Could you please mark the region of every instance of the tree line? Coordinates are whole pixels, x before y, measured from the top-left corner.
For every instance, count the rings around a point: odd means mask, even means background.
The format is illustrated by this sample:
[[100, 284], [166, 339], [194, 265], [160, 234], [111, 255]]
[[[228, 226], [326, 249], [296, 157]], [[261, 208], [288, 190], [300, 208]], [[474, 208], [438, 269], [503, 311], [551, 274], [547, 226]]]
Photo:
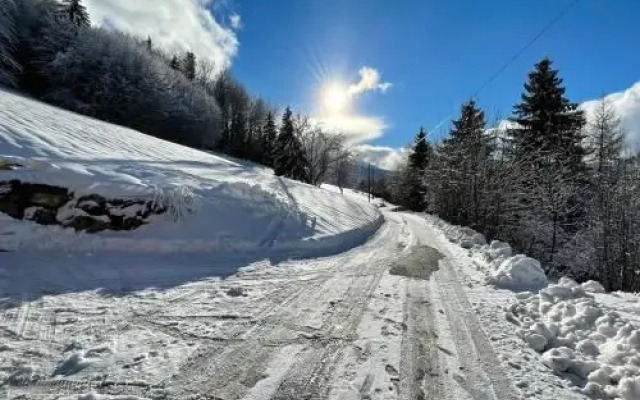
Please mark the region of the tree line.
[[262, 98], [250, 95], [228, 70], [218, 73], [215, 65], [190, 51], [180, 54], [171, 53], [155, 45], [152, 38], [140, 38], [110, 29], [92, 27], [89, 14], [81, 0], [2, 0], [0, 7], [0, 85], [23, 93], [62, 108], [109, 122], [132, 128], [156, 137], [199, 149], [216, 151], [272, 167], [276, 174], [317, 185], [329, 180], [347, 186], [345, 168], [353, 163], [343, 135], [326, 132], [310, 123], [307, 117], [293, 114], [290, 109], [284, 110], [280, 124], [275, 123], [279, 112]]
[[473, 100], [464, 103], [446, 138], [439, 143], [430, 142], [422, 128], [414, 141], [406, 163], [388, 177], [384, 190], [389, 200], [415, 211], [429, 211], [452, 223], [471, 227], [493, 239], [508, 241], [519, 251], [541, 260], [550, 276], [569, 276], [581, 281], [592, 279], [600, 280], [609, 290], [640, 290], [640, 160], [624, 147], [624, 134], [619, 118], [605, 99], [587, 121], [584, 111], [567, 98], [563, 81], [549, 58], [543, 58], [526, 79], [520, 103], [516, 104], [506, 126], [488, 128], [485, 113]]

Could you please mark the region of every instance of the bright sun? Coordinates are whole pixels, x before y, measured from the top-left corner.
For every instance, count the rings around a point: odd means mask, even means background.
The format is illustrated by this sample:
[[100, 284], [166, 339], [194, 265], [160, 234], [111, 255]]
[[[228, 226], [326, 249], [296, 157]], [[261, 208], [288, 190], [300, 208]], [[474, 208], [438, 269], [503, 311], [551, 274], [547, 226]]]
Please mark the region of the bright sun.
[[337, 114], [342, 112], [346, 110], [349, 104], [350, 99], [347, 91], [342, 87], [338, 85], [334, 84], [329, 86], [324, 90], [322, 99], [324, 106], [329, 113]]

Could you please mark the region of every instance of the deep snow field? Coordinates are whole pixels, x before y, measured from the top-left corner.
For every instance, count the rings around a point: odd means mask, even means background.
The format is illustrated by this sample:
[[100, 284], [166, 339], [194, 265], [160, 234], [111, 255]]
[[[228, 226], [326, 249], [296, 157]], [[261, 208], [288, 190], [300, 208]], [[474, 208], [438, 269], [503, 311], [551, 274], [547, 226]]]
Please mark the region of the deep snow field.
[[273, 176], [272, 170], [257, 165], [195, 150], [151, 137], [138, 132], [71, 113], [4, 91], [0, 91], [0, 162], [19, 164], [21, 168], [0, 171], [0, 181], [18, 179], [24, 182], [43, 183], [70, 189], [77, 195], [96, 194], [109, 198], [143, 197], [151, 200], [160, 199], [171, 205], [171, 212], [132, 232], [102, 232], [91, 235], [78, 235], [72, 230], [41, 226], [0, 216], [0, 249], [45, 249], [90, 252], [102, 251], [151, 252], [155, 253], [261, 251], [265, 248], [308, 250], [318, 249], [339, 251], [365, 239], [380, 225], [382, 218], [377, 208], [330, 190], [324, 190]]

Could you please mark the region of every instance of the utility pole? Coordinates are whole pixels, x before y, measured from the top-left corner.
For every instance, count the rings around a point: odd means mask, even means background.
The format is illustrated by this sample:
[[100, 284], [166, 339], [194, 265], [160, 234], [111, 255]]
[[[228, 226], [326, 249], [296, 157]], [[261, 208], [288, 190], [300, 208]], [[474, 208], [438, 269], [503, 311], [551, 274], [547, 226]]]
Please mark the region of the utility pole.
[[368, 198], [369, 204], [371, 201], [372, 193], [372, 174], [371, 163], [369, 163], [368, 166]]

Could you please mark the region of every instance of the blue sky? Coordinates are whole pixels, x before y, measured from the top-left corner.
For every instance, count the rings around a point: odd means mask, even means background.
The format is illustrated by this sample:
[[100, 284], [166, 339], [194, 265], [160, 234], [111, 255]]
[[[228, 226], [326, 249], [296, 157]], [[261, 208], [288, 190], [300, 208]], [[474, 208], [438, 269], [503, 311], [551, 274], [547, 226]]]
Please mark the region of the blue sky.
[[[542, 28], [573, 0], [492, 0], [488, 1], [454, 0], [406, 0], [396, 1], [374, 0], [236, 0], [232, 8], [242, 17], [242, 28], [236, 33], [240, 44], [231, 69], [251, 92], [260, 94], [279, 106], [290, 104], [311, 114], [318, 106], [318, 91], [330, 80], [336, 79], [350, 83], [358, 80], [358, 70], [364, 66], [375, 68], [393, 87], [384, 94], [378, 91], [364, 93], [354, 101], [354, 113], [382, 118], [388, 126], [375, 144], [397, 147], [407, 144], [421, 124], [431, 128], [458, 110], [459, 105]], [[527, 73], [542, 56], [547, 55], [553, 59], [565, 80], [570, 98], [579, 102], [626, 89], [640, 79], [640, 2], [635, 0], [582, 0], [487, 88], [479, 96], [480, 103], [492, 117], [507, 116], [518, 99]]]
[[[211, 60], [219, 69], [229, 67], [251, 93], [260, 94], [278, 108], [289, 105], [313, 117], [314, 121], [345, 131], [370, 162], [389, 167], [402, 158], [398, 149], [408, 144], [421, 125], [431, 130], [444, 120], [449, 121], [480, 86], [574, 0], [161, 0], [84, 0], [95, 25], [105, 25], [143, 37], [151, 37], [156, 45], [173, 52], [192, 50], [201, 59]], [[551, 57], [566, 83], [569, 97], [588, 111], [595, 109], [597, 103], [585, 101], [606, 98], [620, 115], [628, 134], [627, 141], [631, 149], [640, 149], [640, 0], [581, 0], [569, 12], [493, 82], [479, 94], [479, 101], [491, 121], [507, 117], [520, 96], [527, 74], [544, 55]]]

